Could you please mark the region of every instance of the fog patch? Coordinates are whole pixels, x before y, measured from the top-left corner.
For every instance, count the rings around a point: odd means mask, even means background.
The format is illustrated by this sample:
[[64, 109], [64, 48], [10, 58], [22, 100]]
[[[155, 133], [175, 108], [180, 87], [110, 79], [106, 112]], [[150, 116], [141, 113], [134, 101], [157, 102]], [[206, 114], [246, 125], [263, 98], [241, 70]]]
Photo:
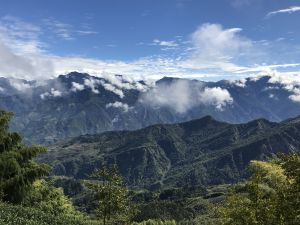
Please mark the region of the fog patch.
[[205, 105], [214, 106], [218, 110], [223, 111], [227, 104], [232, 104], [233, 100], [228, 90], [217, 87], [204, 87], [202, 83], [190, 82], [186, 80], [177, 80], [170, 83], [162, 83], [157, 85], [149, 91], [141, 96], [139, 100], [142, 104], [146, 104], [152, 107], [167, 107], [174, 110], [179, 114], [185, 113], [193, 108], [201, 105]]

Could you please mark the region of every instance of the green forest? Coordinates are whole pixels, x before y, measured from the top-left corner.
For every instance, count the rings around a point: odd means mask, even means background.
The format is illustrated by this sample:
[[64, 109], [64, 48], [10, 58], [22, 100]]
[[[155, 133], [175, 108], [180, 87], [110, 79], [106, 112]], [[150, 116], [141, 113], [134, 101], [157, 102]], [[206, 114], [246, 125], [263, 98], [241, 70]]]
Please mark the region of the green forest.
[[188, 185], [180, 187], [170, 187], [158, 190], [137, 189], [126, 186], [124, 179], [120, 174], [117, 165], [104, 162], [90, 175], [83, 179], [75, 179], [71, 177], [51, 175], [51, 167], [36, 160], [37, 157], [47, 151], [45, 147], [37, 145], [26, 145], [19, 134], [10, 131], [9, 125], [13, 114], [5, 111], [0, 111], [0, 225], [72, 225], [102, 224], [167, 225], [176, 224], [189, 225], [290, 225], [300, 225], [300, 155], [295, 152], [277, 154], [266, 161], [251, 160], [247, 168], [249, 175], [235, 184], [206, 185]]

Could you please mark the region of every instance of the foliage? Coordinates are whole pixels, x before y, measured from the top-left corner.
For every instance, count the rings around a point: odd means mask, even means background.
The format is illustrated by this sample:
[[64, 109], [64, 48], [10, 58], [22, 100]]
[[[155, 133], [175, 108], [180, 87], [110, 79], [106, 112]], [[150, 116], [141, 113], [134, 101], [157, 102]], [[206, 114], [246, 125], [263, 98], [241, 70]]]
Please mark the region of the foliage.
[[99, 225], [98, 221], [91, 220], [87, 217], [82, 216], [80, 217], [75, 217], [70, 215], [64, 214], [60, 214], [54, 215], [50, 213], [42, 211], [40, 209], [32, 207], [26, 207], [19, 205], [15, 205], [3, 203], [0, 203], [0, 225]]
[[[262, 119], [243, 124], [229, 124], [216, 121], [208, 116], [202, 119], [176, 124], [154, 125], [141, 130], [129, 131], [115, 131], [89, 135], [85, 135], [51, 146], [48, 152], [40, 157], [41, 162], [50, 163], [55, 169], [52, 174], [73, 177], [77, 179], [86, 179], [98, 166], [102, 159], [110, 164], [116, 163], [129, 188], [147, 189], [153, 191], [159, 191], [170, 188], [189, 186], [206, 186], [230, 183], [236, 183], [249, 176], [247, 167], [251, 159], [265, 158], [270, 157], [281, 149], [285, 149], [281, 152], [288, 152], [294, 149], [300, 148], [300, 120], [295, 119], [277, 124]], [[167, 198], [169, 193], [165, 193]]]
[[150, 220], [139, 222], [140, 223], [135, 222], [131, 224], [134, 225], [175, 225], [177, 224], [175, 220], [170, 220], [164, 221], [160, 220], [156, 220], [148, 219]]
[[33, 207], [39, 208], [40, 210], [44, 211], [53, 215], [63, 214], [67, 215], [80, 216], [80, 214], [74, 207], [71, 202], [64, 194], [62, 188], [56, 188], [50, 185], [44, 180], [38, 180], [34, 182], [33, 187], [29, 193], [26, 196], [22, 202], [24, 206]]
[[252, 172], [252, 176], [246, 181], [244, 185], [236, 187], [228, 196], [224, 204], [216, 207], [216, 213], [219, 218], [219, 223], [223, 225], [255, 225], [259, 224], [266, 225], [293, 225], [300, 224], [300, 171], [300, 156], [294, 153], [289, 155], [281, 155], [277, 158], [269, 162], [253, 161], [250, 164], [250, 171]]
[[130, 219], [131, 215], [129, 214], [133, 213], [130, 203], [128, 195], [128, 190], [123, 184], [123, 179], [118, 173], [116, 166], [110, 168], [106, 166], [98, 170], [90, 177], [97, 180], [89, 181], [85, 182], [86, 187], [95, 192], [95, 196], [98, 202], [98, 207], [96, 211], [97, 216], [102, 219], [104, 225], [112, 219], [116, 222], [125, 222]]
[[16, 133], [9, 133], [9, 124], [12, 114], [4, 111], [0, 111], [0, 191], [2, 194], [2, 200], [17, 203], [21, 202], [26, 194], [29, 190], [35, 180], [40, 178], [48, 173], [49, 169], [48, 166], [38, 164], [32, 161], [32, 159], [41, 153], [46, 151], [46, 149], [40, 146], [27, 146], [22, 143], [22, 139], [20, 135]]

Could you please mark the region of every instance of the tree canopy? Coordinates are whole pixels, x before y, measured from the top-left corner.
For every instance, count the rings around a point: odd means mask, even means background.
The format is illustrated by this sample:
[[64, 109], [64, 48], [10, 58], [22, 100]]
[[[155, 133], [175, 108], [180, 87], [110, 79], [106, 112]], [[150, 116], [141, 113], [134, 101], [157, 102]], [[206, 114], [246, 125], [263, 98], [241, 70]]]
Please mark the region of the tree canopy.
[[293, 225], [300, 224], [300, 156], [295, 153], [288, 155], [280, 155], [276, 158], [268, 162], [256, 161], [252, 161], [249, 166], [252, 176], [245, 182], [235, 187], [229, 195], [224, 203], [216, 208], [217, 215], [218, 215], [220, 224], [225, 225], [258, 225]]
[[0, 111], [0, 184], [1, 200], [8, 201], [14, 203], [18, 203], [22, 201], [26, 194], [30, 189], [34, 181], [40, 178], [48, 173], [49, 167], [45, 165], [34, 162], [33, 159], [39, 154], [46, 151], [46, 148], [36, 145], [28, 146], [23, 143], [21, 136], [17, 133], [9, 131], [9, 126], [10, 120], [13, 114], [5, 111]]

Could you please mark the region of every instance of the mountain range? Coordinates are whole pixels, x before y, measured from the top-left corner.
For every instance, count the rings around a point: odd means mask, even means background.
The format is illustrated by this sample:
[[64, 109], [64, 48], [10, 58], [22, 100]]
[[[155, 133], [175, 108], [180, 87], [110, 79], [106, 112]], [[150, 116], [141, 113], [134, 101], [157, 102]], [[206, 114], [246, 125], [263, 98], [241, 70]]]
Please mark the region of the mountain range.
[[51, 146], [48, 152], [40, 157], [39, 161], [47, 163], [53, 166], [53, 175], [73, 177], [77, 179], [87, 178], [93, 171], [104, 163], [117, 165], [127, 184], [133, 188], [154, 190], [171, 187], [200, 186], [217, 185], [227, 183], [234, 183], [248, 176], [247, 166], [252, 159], [264, 160], [280, 152], [300, 151], [300, 117], [278, 123], [260, 119], [241, 124], [232, 124], [218, 121], [209, 116], [183, 123], [154, 125], [135, 131], [113, 131], [92, 135], [85, 135]]
[[107, 131], [120, 130], [135, 130], [155, 124], [168, 123], [177, 123], [196, 119], [209, 115], [220, 121], [232, 123], [243, 123], [260, 118], [265, 118], [271, 121], [278, 122], [290, 118], [298, 116], [300, 112], [300, 91], [299, 84], [294, 82], [286, 83], [275, 76], [264, 76], [233, 81], [203, 82], [205, 81], [165, 77], [157, 81], [135, 80], [119, 75], [109, 75], [97, 77], [82, 73], [73, 72], [66, 75], [62, 75], [52, 79], [40, 81], [31, 81], [9, 78], [0, 78], [0, 108], [5, 110], [14, 112], [15, 116], [12, 122], [12, 130], [19, 132], [23, 135], [26, 142], [31, 143], [52, 144], [65, 139], [87, 134], [95, 134]]

